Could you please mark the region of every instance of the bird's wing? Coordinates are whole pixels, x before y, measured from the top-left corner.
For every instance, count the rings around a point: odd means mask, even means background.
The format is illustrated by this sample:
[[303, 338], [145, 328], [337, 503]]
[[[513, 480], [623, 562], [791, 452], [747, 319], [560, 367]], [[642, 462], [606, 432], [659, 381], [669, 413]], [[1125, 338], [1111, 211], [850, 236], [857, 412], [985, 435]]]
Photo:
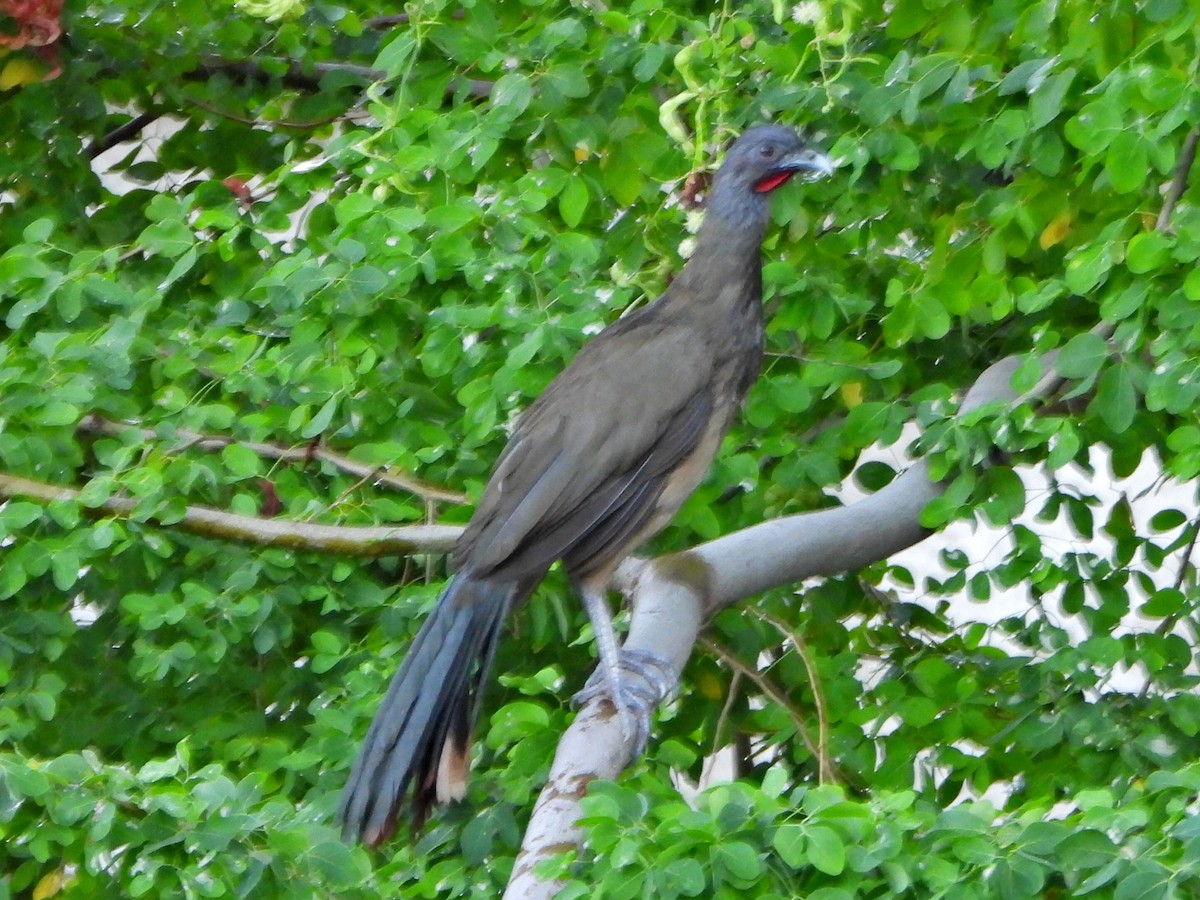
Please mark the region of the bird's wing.
[[539, 573], [560, 557], [571, 554], [584, 569], [590, 555], [620, 556], [652, 517], [669, 475], [694, 452], [714, 414], [711, 361], [693, 329], [653, 319], [609, 329], [589, 343], [524, 414], [498, 463], [456, 553], [457, 563], [482, 573], [503, 569], [517, 575]]

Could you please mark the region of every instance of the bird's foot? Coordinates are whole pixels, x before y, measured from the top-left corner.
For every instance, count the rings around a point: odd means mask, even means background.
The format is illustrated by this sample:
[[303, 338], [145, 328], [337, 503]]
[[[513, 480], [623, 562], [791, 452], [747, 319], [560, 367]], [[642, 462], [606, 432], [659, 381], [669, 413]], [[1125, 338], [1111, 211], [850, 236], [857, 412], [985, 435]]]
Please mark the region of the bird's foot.
[[608, 699], [620, 715], [625, 738], [633, 743], [635, 756], [643, 752], [649, 736], [651, 716], [655, 708], [675, 690], [677, 683], [675, 674], [669, 662], [649, 651], [623, 648], [618, 653], [617, 665], [611, 667], [601, 664], [593, 673], [586, 684], [573, 698], [573, 705], [578, 709], [599, 696]]

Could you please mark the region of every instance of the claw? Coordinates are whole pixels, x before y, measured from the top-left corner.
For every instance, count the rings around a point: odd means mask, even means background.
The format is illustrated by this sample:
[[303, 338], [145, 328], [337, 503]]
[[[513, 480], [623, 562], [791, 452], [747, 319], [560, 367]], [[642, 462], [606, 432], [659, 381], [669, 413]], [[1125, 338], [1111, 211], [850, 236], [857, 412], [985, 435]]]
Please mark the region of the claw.
[[646, 650], [620, 649], [615, 667], [600, 666], [596, 669], [583, 688], [573, 698], [573, 704], [578, 708], [597, 698], [608, 699], [620, 715], [624, 737], [634, 745], [634, 755], [641, 755], [649, 738], [651, 716], [658, 704], [672, 693], [675, 687], [675, 676], [668, 662]]

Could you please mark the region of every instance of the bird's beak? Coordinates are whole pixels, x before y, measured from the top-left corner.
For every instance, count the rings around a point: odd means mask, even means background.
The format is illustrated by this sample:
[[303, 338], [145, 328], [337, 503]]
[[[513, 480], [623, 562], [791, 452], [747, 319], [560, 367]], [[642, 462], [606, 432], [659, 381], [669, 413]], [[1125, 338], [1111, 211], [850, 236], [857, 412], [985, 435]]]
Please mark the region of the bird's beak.
[[833, 175], [834, 165], [828, 156], [811, 148], [805, 148], [787, 155], [781, 161], [778, 169], [794, 175], [800, 175], [806, 180], [815, 180]]
[[804, 181], [813, 181], [833, 174], [834, 168], [832, 161], [824, 154], [810, 148], [805, 148], [785, 155], [769, 173], [755, 184], [755, 190], [760, 193], [767, 193], [782, 185], [794, 176], [799, 175]]

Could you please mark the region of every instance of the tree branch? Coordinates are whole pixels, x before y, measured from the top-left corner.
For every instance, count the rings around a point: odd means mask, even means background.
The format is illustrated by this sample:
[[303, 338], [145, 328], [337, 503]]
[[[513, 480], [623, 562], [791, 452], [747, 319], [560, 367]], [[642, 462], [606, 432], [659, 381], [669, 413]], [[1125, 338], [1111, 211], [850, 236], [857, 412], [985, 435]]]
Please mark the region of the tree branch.
[[[181, 443], [180, 450], [192, 447], [208, 451], [219, 451], [232, 444], [238, 444], [265, 458], [289, 462], [306, 463], [313, 460], [324, 462], [343, 472], [392, 489], [411, 493], [427, 503], [438, 502], [462, 504], [468, 500], [465, 494], [427, 483], [393, 469], [361, 463], [330, 450], [324, 444], [292, 446], [273, 443], [242, 441], [226, 435], [206, 435], [180, 428], [174, 433]], [[82, 418], [77, 426], [77, 432], [118, 436], [133, 431], [143, 440], [150, 441], [160, 437], [156, 431], [130, 423], [114, 422], [93, 413]]]
[[[410, 17], [408, 13], [397, 13], [399, 14], [381, 15], [362, 20], [363, 27], [374, 30], [386, 30], [409, 23]], [[460, 8], [454, 10], [451, 14], [451, 20], [462, 20], [465, 16], [465, 10]]]
[[[278, 77], [286, 87], [313, 93], [321, 89], [321, 81], [326, 75], [343, 74], [365, 83], [388, 81], [387, 73], [369, 66], [345, 62], [319, 62], [305, 63], [280, 57], [261, 57], [242, 60], [229, 60], [207, 55], [187, 76], [192, 79], [209, 78], [220, 73], [243, 82], [268, 82]], [[487, 99], [490, 95], [495, 84], [488, 80], [455, 78], [446, 86], [445, 99], [452, 98], [460, 89], [464, 89], [470, 99]]]
[[818, 722], [817, 756], [818, 762], [818, 778], [821, 785], [838, 784], [836, 769], [830, 757], [829, 750], [830, 731], [826, 700], [818, 672], [805, 643], [799, 633], [793, 629], [785, 622], [761, 609], [751, 606], [749, 611], [774, 627], [780, 634], [791, 642], [806, 671], [813, 695]]
[[321, 78], [331, 74], [344, 74], [366, 83], [386, 80], [387, 73], [361, 64], [342, 62], [315, 62], [305, 63], [280, 57], [258, 57], [241, 60], [230, 60], [215, 56], [206, 56], [201, 58], [200, 64], [187, 75], [192, 78], [208, 78], [218, 74], [223, 74], [243, 82], [268, 82], [278, 77], [285, 86], [314, 93], [321, 88]]
[[[625, 647], [652, 653], [668, 662], [678, 678], [698, 638], [702, 623], [716, 611], [771, 588], [860, 569], [921, 541], [931, 533], [918, 520], [924, 508], [943, 488], [929, 478], [927, 462], [918, 460], [882, 490], [849, 506], [817, 511], [763, 522], [688, 550], [625, 568], [619, 578], [632, 586], [630, 597], [633, 613]], [[615, 778], [631, 762], [632, 746], [626, 741], [620, 718], [607, 700], [595, 699], [582, 709], [560, 741], [547, 782], [535, 807], [504, 896], [510, 900], [549, 900], [564, 886], [560, 880], [542, 880], [533, 873], [538, 863], [584, 845], [580, 802], [592, 780]], [[1031, 393], [1019, 397], [1010, 385], [1021, 359], [1009, 356], [981, 373], [961, 404], [959, 416], [993, 401], [1017, 403], [1044, 398], [1058, 383], [1057, 377], [1045, 376]], [[1054, 353], [1043, 357], [1043, 367], [1052, 373]]]
[[142, 112], [90, 144], [84, 153], [88, 159], [94, 159], [99, 155], [116, 145], [133, 138], [163, 115], [159, 112]]
[[[426, 553], [445, 553], [452, 549], [462, 527], [446, 525], [374, 526], [336, 526], [245, 516], [199, 506], [188, 506], [180, 518], [151, 515], [144, 521], [216, 539], [303, 551], [323, 552], [353, 557], [372, 557]], [[0, 499], [23, 497], [46, 503], [59, 502], [82, 503], [82, 492], [0, 472]], [[111, 517], [125, 519], [138, 517], [138, 501], [127, 498], [111, 497], [96, 505], [82, 507], [84, 514], [93, 518]]]
[[1193, 128], [1185, 138], [1171, 183], [1156, 221], [1156, 229], [1161, 231], [1166, 229], [1174, 209], [1186, 188], [1190, 171], [1194, 163], [1197, 151], [1197, 144], [1200, 139], [1200, 129]]
[[805, 718], [799, 709], [777, 688], [768, 680], [762, 671], [744, 663], [730, 651], [711, 639], [700, 636], [697, 643], [701, 648], [717, 657], [738, 676], [744, 677], [754, 683], [762, 693], [774, 703], [784, 710], [811, 756], [818, 759], [821, 755], [819, 742], [814, 741], [805, 723]]

